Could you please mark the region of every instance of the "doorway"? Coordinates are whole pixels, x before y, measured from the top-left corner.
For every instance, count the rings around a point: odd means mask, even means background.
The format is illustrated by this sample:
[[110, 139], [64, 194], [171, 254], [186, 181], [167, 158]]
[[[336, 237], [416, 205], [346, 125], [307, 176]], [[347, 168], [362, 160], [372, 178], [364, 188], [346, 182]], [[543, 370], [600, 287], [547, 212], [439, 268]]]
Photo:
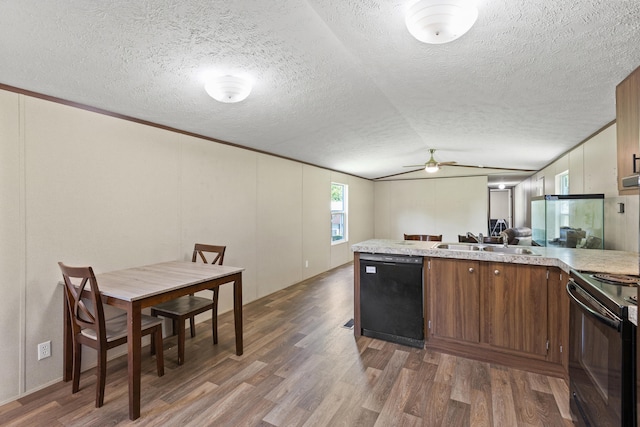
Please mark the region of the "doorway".
[[507, 188], [503, 189], [489, 189], [489, 230], [491, 236], [498, 236], [500, 232], [513, 226], [512, 209], [513, 211], [512, 194], [512, 188]]

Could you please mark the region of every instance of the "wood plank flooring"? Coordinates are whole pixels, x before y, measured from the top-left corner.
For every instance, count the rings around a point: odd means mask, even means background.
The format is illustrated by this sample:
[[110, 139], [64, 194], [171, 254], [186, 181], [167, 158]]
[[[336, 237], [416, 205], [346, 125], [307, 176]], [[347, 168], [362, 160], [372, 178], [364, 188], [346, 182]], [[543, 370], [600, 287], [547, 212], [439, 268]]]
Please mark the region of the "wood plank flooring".
[[416, 349], [365, 337], [355, 340], [352, 330], [342, 327], [353, 315], [353, 266], [348, 264], [249, 304], [244, 308], [245, 354], [236, 357], [232, 312], [219, 316], [219, 345], [212, 345], [209, 321], [197, 325], [197, 337], [191, 339], [187, 333], [185, 364], [178, 367], [175, 336], [165, 339], [165, 376], [155, 376], [155, 363], [146, 350], [143, 359], [141, 418], [133, 422], [128, 419], [128, 398], [126, 358], [120, 357], [109, 362], [104, 407], [95, 409], [95, 370], [83, 372], [80, 392], [72, 396], [70, 383], [59, 383], [0, 407], [0, 426], [102, 426], [106, 425], [183, 426], [518, 426], [571, 426], [567, 384], [562, 380], [427, 350]]

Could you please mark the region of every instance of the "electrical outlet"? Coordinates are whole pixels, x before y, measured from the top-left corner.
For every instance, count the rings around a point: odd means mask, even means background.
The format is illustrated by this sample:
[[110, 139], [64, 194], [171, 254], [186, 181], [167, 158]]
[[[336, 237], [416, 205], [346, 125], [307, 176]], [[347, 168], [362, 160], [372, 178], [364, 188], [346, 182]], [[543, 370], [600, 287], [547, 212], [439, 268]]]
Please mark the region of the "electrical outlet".
[[47, 358], [51, 356], [51, 341], [48, 341], [38, 344], [38, 360], [43, 360], [41, 359]]

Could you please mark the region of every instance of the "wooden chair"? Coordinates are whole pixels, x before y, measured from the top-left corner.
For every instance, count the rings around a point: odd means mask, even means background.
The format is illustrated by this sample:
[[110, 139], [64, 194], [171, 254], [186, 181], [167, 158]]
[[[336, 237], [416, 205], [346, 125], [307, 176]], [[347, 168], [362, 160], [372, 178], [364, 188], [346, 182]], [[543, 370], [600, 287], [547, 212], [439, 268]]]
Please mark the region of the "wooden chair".
[[[82, 344], [97, 350], [97, 368], [96, 407], [101, 407], [104, 402], [104, 397], [106, 374], [107, 350], [127, 342], [127, 316], [125, 312], [109, 319], [105, 319], [103, 304], [95, 275], [91, 267], [71, 267], [59, 262], [65, 285], [64, 289], [67, 301], [67, 307], [70, 316], [73, 346], [72, 356], [73, 362], [72, 385], [72, 393], [79, 392]], [[142, 314], [141, 326], [143, 335], [153, 334], [155, 349], [158, 376], [164, 376], [163, 344], [162, 339], [162, 323], [159, 319]]]
[[[151, 307], [151, 316], [160, 316], [172, 319], [172, 324], [173, 334], [178, 334], [178, 365], [182, 365], [184, 361], [185, 329], [185, 321], [188, 317], [190, 321], [190, 333], [192, 338], [195, 337], [195, 323], [194, 316], [212, 309], [212, 327], [213, 343], [218, 344], [217, 321], [219, 287], [212, 288], [213, 296], [211, 299], [192, 295], [185, 296]], [[201, 244], [195, 244], [194, 250], [192, 256], [192, 262], [196, 262], [199, 257], [204, 263], [208, 263], [205, 253], [213, 254], [212, 264], [222, 265], [226, 248], [226, 246], [222, 246]]]
[[404, 234], [404, 240], [408, 240], [429, 241], [442, 241], [442, 235], [432, 235], [410, 234]]
[[503, 242], [502, 237], [496, 236], [484, 236], [483, 238], [483, 242], [489, 244], [502, 244]]

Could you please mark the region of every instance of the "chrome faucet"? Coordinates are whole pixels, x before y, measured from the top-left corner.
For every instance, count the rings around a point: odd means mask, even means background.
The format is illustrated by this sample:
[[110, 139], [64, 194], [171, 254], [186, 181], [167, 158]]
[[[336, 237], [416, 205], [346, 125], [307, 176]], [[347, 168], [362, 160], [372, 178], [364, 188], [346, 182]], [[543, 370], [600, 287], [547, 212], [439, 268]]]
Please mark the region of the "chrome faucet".
[[479, 235], [477, 236], [470, 232], [467, 232], [467, 237], [476, 240], [477, 243], [482, 244], [484, 243], [483, 234], [481, 233], [477, 234]]
[[508, 247], [508, 244], [509, 236], [503, 231], [499, 233], [500, 238], [501, 237], [503, 245], [503, 247]]

